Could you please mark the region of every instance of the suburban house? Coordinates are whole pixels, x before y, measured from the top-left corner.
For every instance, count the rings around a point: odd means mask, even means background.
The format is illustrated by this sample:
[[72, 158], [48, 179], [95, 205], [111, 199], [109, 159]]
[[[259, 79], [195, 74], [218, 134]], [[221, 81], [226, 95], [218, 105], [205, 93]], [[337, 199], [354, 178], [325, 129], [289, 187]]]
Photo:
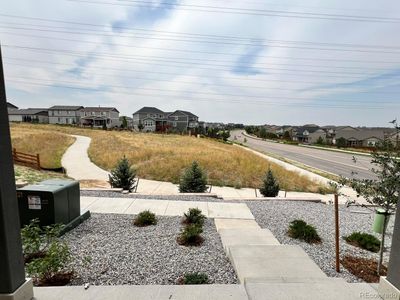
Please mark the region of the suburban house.
[[348, 126], [344, 127], [339, 127], [335, 129], [335, 133], [334, 137], [332, 141], [333, 144], [337, 144], [339, 138], [345, 139], [347, 147], [375, 147], [379, 143], [385, 140], [385, 130], [383, 129], [360, 128], [356, 128]]
[[174, 112], [164, 112], [154, 107], [144, 107], [137, 111], [133, 115], [133, 125], [134, 129], [139, 130], [146, 132], [157, 132], [174, 131], [178, 132], [193, 131], [197, 129], [199, 125], [198, 117], [192, 113], [187, 111], [177, 110]]
[[7, 102], [7, 109], [8, 113], [10, 110], [14, 110], [18, 109], [18, 107], [9, 102]]
[[152, 132], [165, 131], [168, 127], [167, 113], [164, 112], [154, 107], [144, 107], [134, 113], [133, 114], [132, 123], [133, 121], [133, 128], [136, 130], [142, 130], [145, 132]]
[[80, 114], [80, 124], [83, 126], [98, 128], [105, 128], [103, 127], [110, 128], [118, 127], [121, 125], [121, 121], [119, 119], [119, 112], [116, 108], [112, 107], [102, 107], [85, 107], [79, 110]]
[[298, 142], [303, 143], [309, 144], [316, 143], [319, 138], [321, 138], [325, 143], [326, 139], [326, 133], [323, 129], [316, 125], [305, 125], [294, 130], [293, 140]]
[[49, 108], [49, 123], [52, 124], [80, 124], [80, 110], [83, 109], [83, 106], [53, 106]]
[[199, 125], [198, 116], [197, 116], [192, 113], [187, 111], [178, 110], [168, 115], [168, 120], [170, 124], [173, 131], [185, 132], [186, 131], [194, 130], [199, 127]]
[[8, 110], [9, 121], [12, 122], [19, 122], [40, 123], [48, 123], [49, 121], [48, 113], [48, 109], [44, 108], [30, 108], [26, 109], [14, 109]]

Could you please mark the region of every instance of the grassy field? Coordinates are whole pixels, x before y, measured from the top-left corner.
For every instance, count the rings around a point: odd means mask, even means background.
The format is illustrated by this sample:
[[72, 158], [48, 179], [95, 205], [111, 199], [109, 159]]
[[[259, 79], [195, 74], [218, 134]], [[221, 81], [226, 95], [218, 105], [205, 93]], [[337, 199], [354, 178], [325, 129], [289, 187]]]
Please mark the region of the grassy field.
[[12, 146], [14, 148], [18, 151], [30, 154], [40, 154], [41, 166], [47, 169], [55, 169], [61, 167], [61, 158], [66, 149], [76, 140], [72, 137], [61, 133], [40, 128], [32, 125], [18, 124], [12, 124], [11, 128]]
[[[183, 171], [193, 160], [197, 160], [202, 167], [207, 171], [210, 184], [238, 187], [250, 187], [255, 188], [260, 186], [264, 175], [268, 168], [272, 169], [278, 180], [282, 189], [290, 191], [325, 192], [328, 188], [294, 172], [286, 170], [238, 147], [210, 139], [176, 135], [163, 135], [125, 132], [94, 130], [62, 126], [48, 125], [13, 124], [12, 129], [13, 140], [16, 138], [14, 134], [19, 133], [18, 143], [28, 145], [34, 144], [39, 151], [45, 145], [52, 145], [54, 141], [44, 141], [48, 139], [58, 138], [62, 143], [59, 147], [65, 149], [67, 138], [62, 134], [78, 134], [91, 137], [92, 141], [89, 151], [89, 156], [94, 163], [103, 168], [109, 170], [114, 167], [119, 158], [125, 156], [135, 165], [139, 178], [167, 181], [177, 183]], [[61, 152], [57, 149], [50, 150], [49, 156], [53, 159]], [[42, 141], [37, 143], [35, 139], [39, 135]]]

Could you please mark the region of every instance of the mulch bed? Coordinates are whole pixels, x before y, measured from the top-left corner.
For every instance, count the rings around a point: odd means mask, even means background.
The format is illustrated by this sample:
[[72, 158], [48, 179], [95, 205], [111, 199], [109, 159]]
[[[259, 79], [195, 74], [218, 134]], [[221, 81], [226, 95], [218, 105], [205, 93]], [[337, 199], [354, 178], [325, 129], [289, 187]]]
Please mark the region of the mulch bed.
[[[358, 257], [347, 255], [341, 260], [341, 264], [349, 271], [354, 275], [360, 278], [369, 283], [379, 283], [380, 275], [377, 274], [377, 268], [378, 262], [373, 259], [369, 259]], [[387, 267], [382, 265], [382, 272], [380, 276], [386, 276], [387, 272]]]

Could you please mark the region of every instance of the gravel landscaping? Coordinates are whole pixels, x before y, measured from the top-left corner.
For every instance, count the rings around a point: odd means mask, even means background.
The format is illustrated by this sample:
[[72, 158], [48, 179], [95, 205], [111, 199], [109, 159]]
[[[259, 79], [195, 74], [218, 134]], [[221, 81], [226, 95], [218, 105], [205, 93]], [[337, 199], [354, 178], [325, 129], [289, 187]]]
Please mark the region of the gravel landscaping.
[[[335, 272], [335, 254], [334, 231], [334, 206], [319, 203], [281, 201], [252, 201], [247, 204], [261, 227], [269, 229], [282, 244], [291, 244], [300, 245], [328, 276], [333, 277], [343, 277], [349, 282], [363, 282], [343, 268], [341, 273]], [[374, 213], [364, 208], [356, 207], [347, 208], [341, 205], [339, 214], [340, 216], [340, 236], [345, 236], [350, 234], [355, 231], [367, 232], [373, 235], [371, 227], [373, 222]], [[310, 244], [291, 238], [287, 235], [287, 230], [290, 222], [296, 219], [302, 219], [308, 223], [316, 227], [317, 231], [322, 239], [322, 244]], [[341, 257], [347, 254], [363, 257], [378, 259], [379, 254], [371, 252], [349, 245], [342, 238], [340, 244]], [[394, 217], [391, 217], [388, 227], [388, 234], [385, 240], [386, 244], [386, 249], [390, 249], [394, 222]], [[389, 251], [386, 251], [384, 257], [386, 263], [389, 258]], [[377, 238], [381, 239], [379, 234], [374, 234]], [[365, 213], [356, 213], [351, 211], [363, 212]]]
[[81, 196], [92, 197], [98, 197], [121, 198], [132, 198], [141, 199], [164, 200], [168, 200], [191, 201], [196, 201], [205, 202], [203, 201], [212, 202], [220, 202], [224, 200], [213, 197], [202, 196], [184, 195], [147, 195], [131, 193], [129, 194], [124, 194], [120, 192], [111, 191], [103, 190], [81, 190], [80, 193]]
[[182, 227], [180, 217], [158, 217], [158, 225], [145, 227], [136, 227], [131, 223], [135, 215], [101, 214], [92, 214], [91, 218], [64, 236], [70, 247], [74, 259], [72, 265], [78, 277], [73, 280], [72, 285], [81, 285], [87, 283], [95, 285], [118, 285], [125, 284], [138, 285], [161, 284], [176, 284], [176, 280], [185, 273], [196, 272], [207, 273], [211, 284], [233, 284], [238, 282], [235, 272], [224, 252], [219, 235], [216, 230], [212, 219], [207, 219], [204, 224], [202, 236], [206, 239], [201, 247], [188, 247], [177, 245], [176, 238]]

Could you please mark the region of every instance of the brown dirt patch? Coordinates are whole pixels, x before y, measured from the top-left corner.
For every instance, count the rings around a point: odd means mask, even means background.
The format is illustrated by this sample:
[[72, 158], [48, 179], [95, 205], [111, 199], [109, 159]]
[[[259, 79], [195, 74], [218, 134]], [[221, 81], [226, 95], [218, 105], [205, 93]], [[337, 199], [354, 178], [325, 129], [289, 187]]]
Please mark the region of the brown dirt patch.
[[[358, 257], [347, 255], [341, 261], [342, 265], [351, 273], [357, 277], [364, 280], [365, 282], [372, 283], [378, 283], [380, 278], [380, 277], [377, 273], [377, 266], [378, 262], [376, 260]], [[383, 265], [381, 276], [386, 276], [387, 272], [387, 267]]]

